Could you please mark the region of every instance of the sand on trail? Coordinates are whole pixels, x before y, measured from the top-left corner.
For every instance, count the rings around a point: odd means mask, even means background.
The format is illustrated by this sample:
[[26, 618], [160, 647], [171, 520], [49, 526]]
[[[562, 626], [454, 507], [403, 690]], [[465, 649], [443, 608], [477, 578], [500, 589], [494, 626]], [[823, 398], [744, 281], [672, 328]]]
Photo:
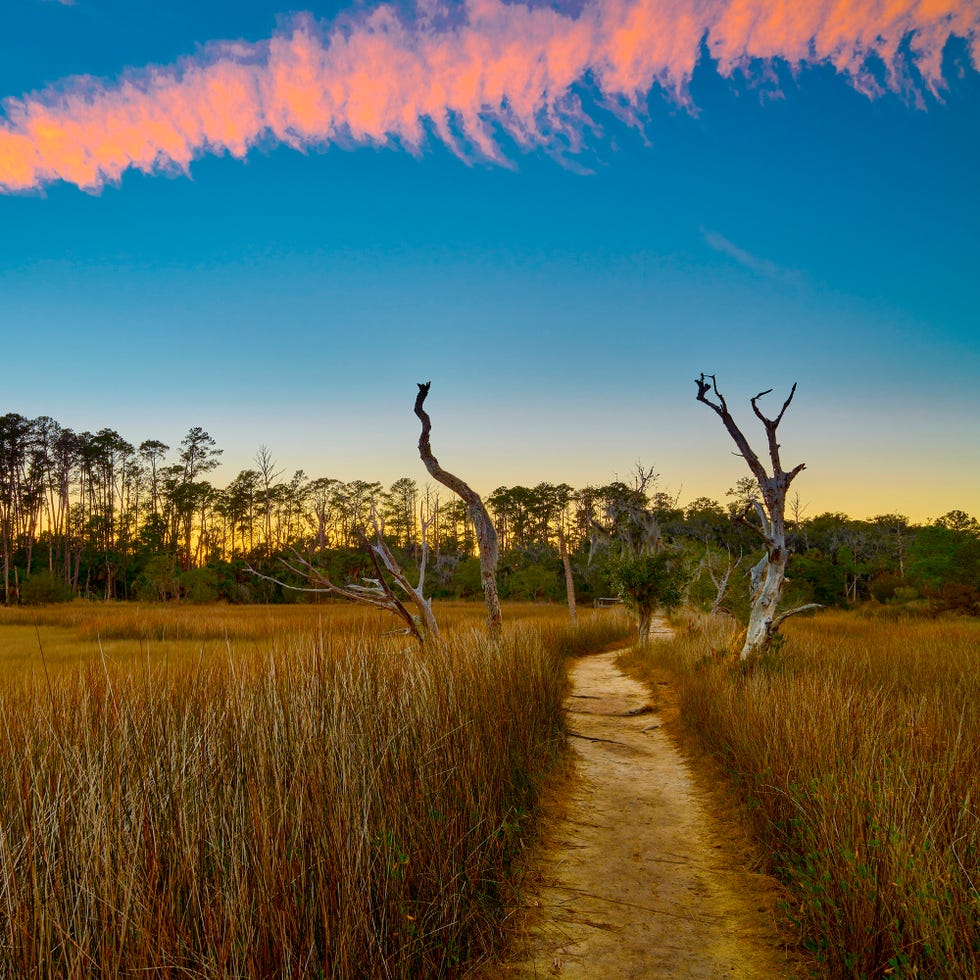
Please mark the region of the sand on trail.
[[480, 972], [484, 978], [572, 977], [593, 980], [636, 978], [781, 978], [795, 975], [772, 917], [767, 880], [744, 867], [742, 857], [726, 840], [686, 762], [664, 730], [663, 721], [644, 686], [619, 672], [616, 651], [579, 658], [571, 667], [572, 690], [567, 700], [576, 771], [553, 824], [545, 819], [544, 839], [532, 861], [523, 897], [522, 922], [508, 957]]

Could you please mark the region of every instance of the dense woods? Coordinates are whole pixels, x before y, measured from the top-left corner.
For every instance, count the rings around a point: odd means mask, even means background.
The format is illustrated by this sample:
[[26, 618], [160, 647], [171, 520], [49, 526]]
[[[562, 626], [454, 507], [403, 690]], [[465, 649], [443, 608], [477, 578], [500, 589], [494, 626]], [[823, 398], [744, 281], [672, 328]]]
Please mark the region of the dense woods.
[[[174, 447], [153, 438], [134, 446], [113, 429], [77, 433], [48, 417], [28, 418], [12, 413], [0, 416], [0, 536], [3, 600], [7, 604], [90, 598], [250, 602], [308, 601], [310, 597], [256, 577], [248, 566], [291, 580], [279, 557], [299, 554], [342, 582], [370, 572], [363, 539], [373, 505], [383, 520], [386, 539], [408, 569], [420, 553], [420, 514], [429, 522], [430, 583], [434, 596], [479, 596], [480, 567], [467, 506], [444, 490], [405, 477], [390, 484], [281, 473], [270, 450], [260, 446], [252, 462], [221, 489], [209, 480], [222, 452], [208, 432], [195, 426]], [[499, 536], [501, 597], [563, 601], [566, 587], [560, 552], [565, 542], [579, 600], [615, 594], [615, 543], [636, 534], [656, 535], [683, 568], [688, 600], [706, 608], [719, 605], [739, 615], [747, 601], [747, 575], [762, 549], [757, 536], [736, 520], [758, 491], [751, 479], [741, 479], [722, 501], [700, 498], [682, 506], [641, 468], [628, 478], [577, 489], [565, 484], [499, 487], [485, 497]], [[980, 524], [965, 512], [955, 510], [921, 526], [893, 513], [858, 521], [838, 512], [807, 516], [796, 501], [787, 514], [787, 536], [794, 553], [787, 587], [791, 600], [844, 606], [870, 600], [909, 610], [980, 612]]]

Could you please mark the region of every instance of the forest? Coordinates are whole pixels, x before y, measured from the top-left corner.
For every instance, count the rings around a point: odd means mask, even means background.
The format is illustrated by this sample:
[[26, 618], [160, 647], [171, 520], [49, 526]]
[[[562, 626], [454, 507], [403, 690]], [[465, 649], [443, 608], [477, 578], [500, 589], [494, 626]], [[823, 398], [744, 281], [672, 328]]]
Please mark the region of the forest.
[[[282, 473], [270, 449], [260, 446], [251, 463], [222, 488], [208, 480], [223, 452], [205, 429], [193, 426], [175, 448], [155, 438], [132, 444], [111, 428], [79, 433], [44, 415], [33, 419], [12, 412], [0, 417], [0, 534], [5, 605], [67, 601], [73, 598], [240, 603], [311, 601], [311, 595], [256, 576], [258, 571], [289, 585], [305, 585], [280, 559], [298, 555], [336, 581], [350, 581], [372, 572], [364, 540], [374, 507], [388, 542], [407, 570], [420, 558], [422, 515], [428, 525], [429, 587], [435, 597], [471, 598], [480, 594], [480, 571], [473, 530], [464, 502], [406, 476], [385, 487], [380, 482]], [[551, 483], [496, 488], [485, 498], [500, 540], [499, 589], [502, 598], [563, 601], [566, 589], [561, 554], [567, 554], [578, 602], [617, 594], [611, 541], [642, 528], [668, 550], [681, 572], [687, 601], [706, 610], [724, 608], [738, 616], [747, 602], [747, 589], [734, 587], [763, 552], [757, 536], [740, 516], [751, 507], [759, 486], [748, 476], [729, 489], [723, 501], [701, 497], [684, 505], [663, 489], [653, 470], [638, 464], [626, 478], [583, 488]], [[980, 615], [980, 523], [959, 509], [921, 525], [895, 513], [860, 520], [838, 512], [807, 515], [798, 495], [787, 504], [787, 533], [793, 556], [786, 592], [791, 601], [843, 606], [871, 601], [909, 612], [933, 613], [951, 610]]]

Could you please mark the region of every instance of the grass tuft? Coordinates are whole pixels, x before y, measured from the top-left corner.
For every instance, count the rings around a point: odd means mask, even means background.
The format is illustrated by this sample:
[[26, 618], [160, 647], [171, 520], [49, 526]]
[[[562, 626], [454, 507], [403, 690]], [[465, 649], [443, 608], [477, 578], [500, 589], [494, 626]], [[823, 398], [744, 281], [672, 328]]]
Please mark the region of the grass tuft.
[[926, 977], [968, 980], [980, 973], [980, 623], [966, 620], [892, 622], [827, 612], [810, 620], [793, 620], [785, 626], [785, 643], [769, 663], [745, 675], [723, 653], [731, 647], [724, 623], [700, 619], [679, 630], [675, 643], [658, 645], [649, 651], [678, 675], [682, 716], [729, 771], [750, 811], [754, 828], [795, 898], [791, 910], [810, 949], [830, 977]]

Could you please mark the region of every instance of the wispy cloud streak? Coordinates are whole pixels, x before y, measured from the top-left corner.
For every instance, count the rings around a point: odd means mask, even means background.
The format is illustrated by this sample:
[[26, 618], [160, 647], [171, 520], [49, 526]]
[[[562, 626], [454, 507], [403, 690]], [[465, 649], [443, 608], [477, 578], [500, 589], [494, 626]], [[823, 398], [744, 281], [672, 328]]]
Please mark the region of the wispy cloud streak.
[[431, 3], [409, 16], [387, 4], [327, 26], [301, 15], [267, 40], [256, 44], [217, 42], [172, 65], [133, 69], [112, 82], [77, 76], [43, 91], [4, 100], [0, 131], [0, 191], [34, 190], [59, 179], [92, 190], [120, 180], [126, 170], [187, 173], [194, 158], [223, 152], [241, 159], [256, 145], [284, 144], [300, 149], [339, 144], [396, 144], [418, 153], [433, 136], [464, 158], [502, 159], [499, 137], [504, 132], [521, 146], [577, 151], [590, 122], [579, 93], [587, 89], [598, 103], [632, 117], [655, 86], [682, 103], [704, 41], [726, 77], [755, 63], [780, 59], [792, 66], [827, 62], [864, 92], [908, 87], [911, 79], [933, 92], [942, 89], [942, 51], [951, 34], [965, 38], [975, 64], [980, 63], [980, 8], [970, 0], [588, 0], [576, 16], [548, 7], [485, 0], [466, 0], [458, 17], [433, 17]]
[[798, 282], [801, 277], [797, 271], [785, 268], [768, 259], [757, 256], [732, 242], [719, 233], [701, 228], [702, 235], [707, 245], [714, 250], [730, 258], [740, 265], [754, 273], [773, 279], [789, 282]]

